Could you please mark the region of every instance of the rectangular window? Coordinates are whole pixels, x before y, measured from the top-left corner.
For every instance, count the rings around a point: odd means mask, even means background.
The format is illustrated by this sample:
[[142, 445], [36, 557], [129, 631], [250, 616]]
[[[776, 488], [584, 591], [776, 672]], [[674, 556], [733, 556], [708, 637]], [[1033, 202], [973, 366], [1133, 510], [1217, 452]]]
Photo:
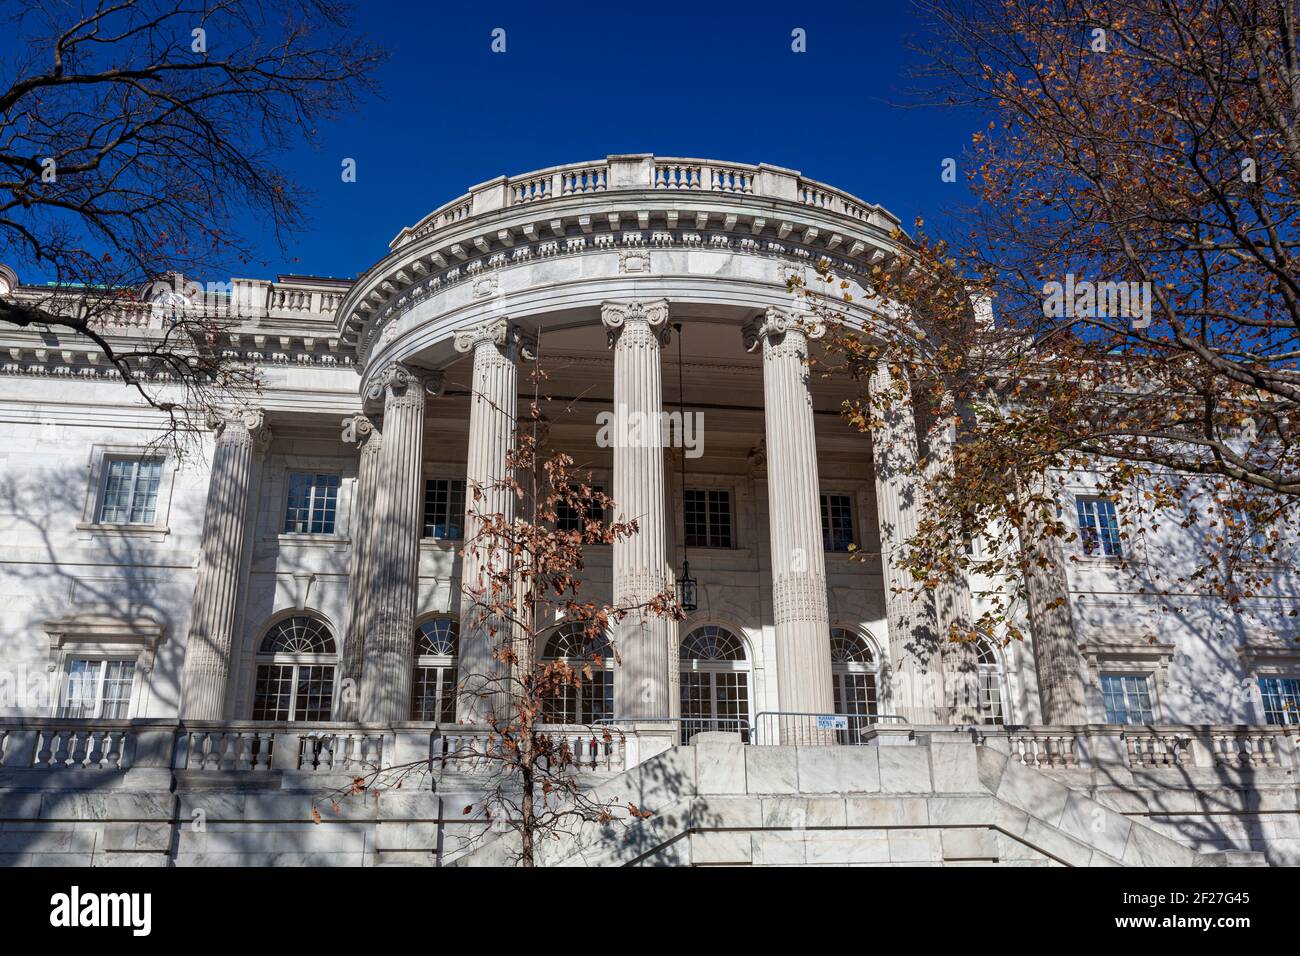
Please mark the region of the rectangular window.
[[981, 721], [985, 724], [1003, 724], [1005, 719], [1003, 707], [1001, 674], [993, 667], [981, 666], [979, 673], [979, 701]]
[[686, 489], [684, 493], [685, 546], [705, 548], [732, 548], [732, 510], [729, 490]]
[[456, 540], [463, 538], [466, 481], [462, 479], [431, 478], [426, 480], [425, 485], [423, 537]]
[[284, 533], [334, 534], [335, 529], [337, 497], [340, 480], [338, 475], [291, 472], [288, 477], [288, 491]]
[[1102, 674], [1101, 681], [1106, 722], [1110, 724], [1137, 725], [1149, 725], [1154, 723], [1149, 676], [1137, 674]]
[[456, 668], [452, 666], [416, 666], [414, 673], [413, 702], [411, 719], [417, 721], [434, 721], [451, 724], [456, 723]]
[[1108, 499], [1097, 497], [1081, 497], [1076, 500], [1080, 534], [1085, 553], [1090, 554], [1102, 554], [1108, 557], [1123, 557], [1123, 551], [1114, 503]]
[[832, 552], [848, 552], [855, 543], [850, 495], [840, 494], [823, 494], [820, 498], [821, 522], [824, 550]]
[[1300, 725], [1300, 678], [1266, 677], [1259, 681], [1266, 723], [1278, 725]]
[[105, 479], [98, 517], [99, 523], [114, 524], [138, 524], [149, 525], [154, 524], [163, 462], [158, 458], [107, 458], [105, 462]]
[[70, 662], [62, 707], [59, 716], [73, 718], [124, 719], [128, 717], [135, 666], [134, 660], [75, 659]]
[[[571, 506], [569, 502], [561, 500], [556, 502], [556, 529], [562, 531], [582, 531], [586, 521], [592, 520], [604, 521], [604, 509], [589, 505], [579, 509]], [[591, 485], [591, 492], [603, 494], [604, 490], [603, 486], [597, 485]], [[576, 485], [571, 487], [574, 491], [578, 490]]]

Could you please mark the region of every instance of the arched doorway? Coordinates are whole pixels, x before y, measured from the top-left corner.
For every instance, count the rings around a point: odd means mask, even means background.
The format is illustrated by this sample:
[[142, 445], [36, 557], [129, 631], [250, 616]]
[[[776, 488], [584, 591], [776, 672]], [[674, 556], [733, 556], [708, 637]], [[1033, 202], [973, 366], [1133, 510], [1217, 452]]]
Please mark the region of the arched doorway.
[[691, 630], [682, 641], [680, 656], [680, 688], [683, 743], [687, 743], [694, 734], [710, 730], [737, 731], [747, 743], [750, 733], [750, 665], [742, 639], [727, 629], [717, 625], [704, 625]]

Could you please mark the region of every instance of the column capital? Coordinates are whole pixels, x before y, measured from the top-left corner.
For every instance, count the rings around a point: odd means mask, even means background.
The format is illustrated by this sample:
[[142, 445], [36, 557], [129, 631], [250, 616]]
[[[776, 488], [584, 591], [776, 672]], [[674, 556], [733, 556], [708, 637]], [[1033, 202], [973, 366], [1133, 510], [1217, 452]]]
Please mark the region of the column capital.
[[273, 434], [265, 423], [265, 411], [259, 408], [245, 408], [228, 406], [209, 409], [206, 415], [207, 427], [215, 432], [217, 443], [237, 443], [248, 441], [258, 450], [264, 450], [269, 444]]
[[346, 444], [354, 444], [367, 448], [377, 445], [380, 434], [373, 421], [369, 416], [363, 413], [358, 413], [341, 419], [341, 441]]
[[454, 338], [454, 345], [457, 351], [464, 353], [472, 352], [480, 346], [492, 345], [499, 349], [506, 358], [516, 362], [520, 357], [530, 361], [536, 359], [536, 337], [519, 326], [505, 318], [488, 320], [476, 326], [458, 331]]
[[394, 362], [382, 369], [371, 382], [365, 396], [367, 401], [423, 399], [425, 395], [435, 396], [441, 393], [443, 385], [443, 372], [421, 368], [398, 362]]
[[662, 298], [651, 300], [637, 300], [626, 302], [605, 301], [601, 303], [601, 319], [608, 332], [610, 348], [617, 343], [623, 330], [630, 326], [643, 325], [660, 345], [667, 345], [671, 334], [668, 322], [670, 312], [668, 299]]
[[767, 339], [774, 345], [783, 341], [791, 334], [804, 340], [820, 338], [825, 334], [825, 324], [813, 313], [768, 306], [764, 313], [754, 318], [741, 329], [746, 351], [754, 351]]

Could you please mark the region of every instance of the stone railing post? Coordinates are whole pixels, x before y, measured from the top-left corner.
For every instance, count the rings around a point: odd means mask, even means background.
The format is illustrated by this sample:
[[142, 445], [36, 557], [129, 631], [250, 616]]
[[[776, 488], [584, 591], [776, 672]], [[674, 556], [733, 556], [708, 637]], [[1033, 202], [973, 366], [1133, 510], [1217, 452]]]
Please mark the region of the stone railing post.
[[[602, 316], [614, 354], [614, 414], [617, 425], [613, 451], [613, 495], [616, 521], [637, 521], [637, 533], [613, 542], [613, 603], [625, 607], [643, 607], [672, 586], [667, 540], [665, 454], [659, 420], [662, 409], [661, 347], [668, 342], [669, 303], [662, 299], [645, 302], [602, 303]], [[615, 668], [616, 711], [629, 718], [663, 716], [672, 714], [670, 661], [673, 632], [672, 622], [662, 614], [634, 611], [618, 624], [615, 645], [621, 664]]]
[[426, 396], [441, 391], [442, 373], [395, 364], [383, 370], [371, 385], [366, 398], [384, 402], [383, 443], [379, 455], [377, 492], [374, 507], [372, 548], [374, 559], [366, 617], [368, 625], [363, 655], [361, 698], [362, 720], [371, 723], [389, 723], [410, 717], [415, 618], [418, 584], [419, 543], [423, 526], [423, 437]]
[[348, 616], [343, 644], [342, 687], [338, 719], [348, 721], [360, 720], [360, 693], [364, 656], [364, 642], [369, 625], [370, 597], [374, 580], [375, 504], [380, 476], [382, 436], [370, 418], [362, 413], [343, 419], [342, 442], [360, 445], [358, 471], [351, 518], [352, 550], [349, 575]]
[[248, 509], [255, 473], [254, 453], [269, 446], [270, 436], [261, 410], [213, 412], [208, 425], [217, 432], [204, 517], [200, 562], [193, 602], [182, 677], [182, 716], [192, 720], [219, 720], [223, 718], [237, 615]]
[[[458, 351], [473, 354], [472, 387], [467, 464], [466, 513], [460, 595], [459, 677], [458, 721], [482, 725], [490, 714], [504, 706], [502, 681], [506, 676], [494, 654], [503, 642], [512, 639], [506, 622], [487, 608], [511, 599], [505, 592], [494, 594], [489, 573], [491, 562], [510, 558], [488, 541], [480, 539], [483, 519], [499, 514], [509, 523], [515, 515], [515, 495], [503, 483], [509, 478], [507, 458], [515, 446], [518, 401], [517, 362], [535, 357], [535, 340], [504, 318], [457, 333], [454, 344]], [[521, 669], [532, 665], [521, 659]]]
[[[808, 340], [824, 332], [813, 316], [772, 307], [743, 328], [746, 350], [762, 349], [770, 540], [779, 705], [780, 711], [829, 714], [833, 708], [828, 607], [820, 511], [819, 477], [813, 410], [808, 378]], [[783, 722], [782, 744], [817, 739], [809, 721]]]
[[[882, 410], [873, 407], [871, 438], [889, 641], [893, 711], [914, 724], [939, 723], [943, 699], [940, 651], [940, 626], [935, 602], [930, 595], [910, 593], [916, 584], [901, 563], [908, 540], [916, 533], [923, 491], [918, 465], [917, 439], [912, 404], [905, 399]], [[868, 387], [873, 396], [910, 389], [886, 363], [879, 364], [871, 376]]]

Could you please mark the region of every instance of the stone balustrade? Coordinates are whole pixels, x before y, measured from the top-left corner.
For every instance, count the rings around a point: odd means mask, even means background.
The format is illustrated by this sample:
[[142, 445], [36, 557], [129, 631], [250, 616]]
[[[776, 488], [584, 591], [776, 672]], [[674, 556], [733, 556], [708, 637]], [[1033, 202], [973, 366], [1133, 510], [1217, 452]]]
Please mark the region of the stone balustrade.
[[[488, 769], [495, 764], [490, 755], [491, 736], [485, 729], [454, 725], [439, 727], [423, 724], [309, 723], [274, 723], [247, 721], [185, 721], [150, 719], [126, 721], [51, 719], [0, 719], [0, 773], [43, 774], [55, 771], [125, 771], [139, 768], [255, 775], [278, 771], [355, 774], [431, 760], [435, 768], [463, 772]], [[580, 771], [618, 773], [676, 743], [671, 725], [628, 726], [558, 726], [547, 729], [558, 745], [567, 747]]]
[[[25, 773], [123, 771], [143, 767], [192, 772], [259, 773], [274, 771], [354, 773], [430, 760], [440, 769], [469, 772], [493, 766], [486, 729], [455, 725], [342, 723], [286, 724], [246, 721], [106, 720], [22, 718], [0, 720], [0, 771]], [[963, 733], [1031, 768], [1069, 771], [1116, 767], [1132, 771], [1171, 769], [1226, 770], [1290, 770], [1300, 765], [1296, 757], [1300, 734], [1295, 728], [1203, 725], [1132, 727], [1105, 725], [1017, 727], [983, 726], [959, 728], [890, 722], [861, 727], [853, 735], [827, 735], [826, 743], [877, 746], [908, 744], [934, 733]], [[613, 773], [629, 769], [678, 742], [675, 724], [631, 719], [605, 727], [559, 726], [547, 729], [573, 754], [580, 770]], [[753, 746], [776, 744], [779, 734], [754, 735]]]
[[472, 187], [469, 192], [437, 208], [415, 225], [402, 230], [390, 244], [390, 250], [459, 224], [462, 220], [491, 211], [597, 192], [643, 190], [736, 194], [791, 201], [891, 230], [900, 222], [880, 206], [828, 185], [801, 176], [798, 172], [769, 165], [633, 154], [609, 156], [604, 159], [558, 166], [509, 177], [503, 176]]

